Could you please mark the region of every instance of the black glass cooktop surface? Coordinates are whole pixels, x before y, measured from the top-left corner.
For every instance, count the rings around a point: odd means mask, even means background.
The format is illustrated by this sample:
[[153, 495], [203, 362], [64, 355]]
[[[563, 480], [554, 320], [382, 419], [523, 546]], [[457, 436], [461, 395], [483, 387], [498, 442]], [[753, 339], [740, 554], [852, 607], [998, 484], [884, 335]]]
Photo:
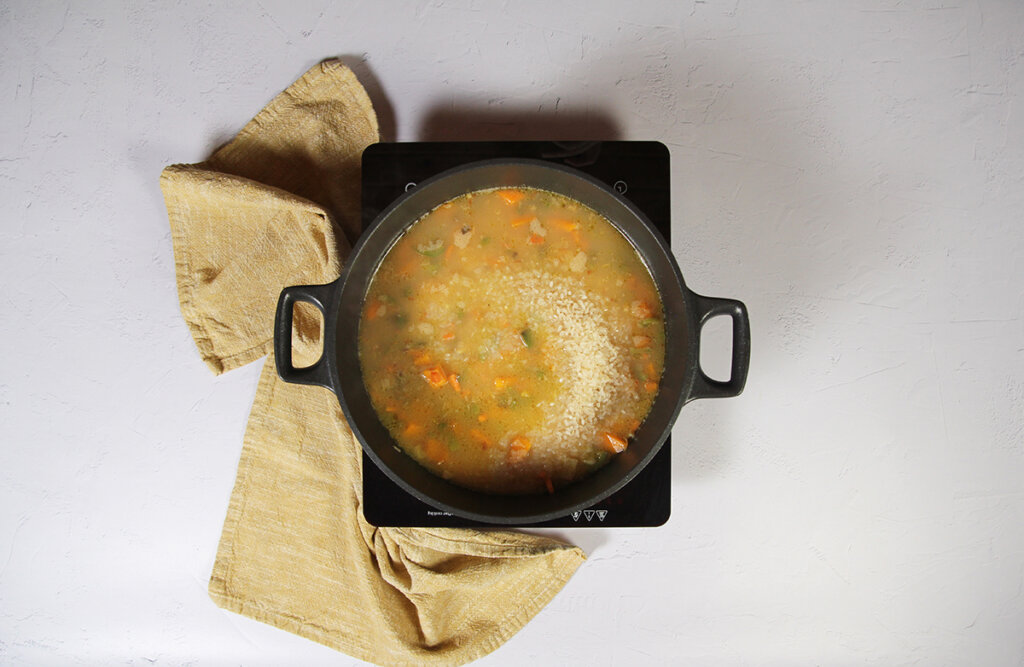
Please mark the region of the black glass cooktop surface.
[[[367, 148], [362, 157], [362, 222], [364, 229], [400, 195], [420, 182], [445, 170], [475, 161], [498, 158], [533, 158], [570, 166], [606, 183], [644, 212], [666, 241], [670, 241], [670, 182], [669, 155], [665, 146], [657, 142], [629, 141], [600, 142], [434, 142], [378, 143]], [[655, 457], [628, 485], [591, 507], [547, 522], [522, 524], [521, 527], [637, 527], [660, 526], [668, 520], [670, 512], [671, 442], [670, 437]], [[499, 527], [453, 515], [429, 506], [408, 493], [389, 478], [363, 453], [363, 512], [368, 522], [376, 526], [434, 527]]]

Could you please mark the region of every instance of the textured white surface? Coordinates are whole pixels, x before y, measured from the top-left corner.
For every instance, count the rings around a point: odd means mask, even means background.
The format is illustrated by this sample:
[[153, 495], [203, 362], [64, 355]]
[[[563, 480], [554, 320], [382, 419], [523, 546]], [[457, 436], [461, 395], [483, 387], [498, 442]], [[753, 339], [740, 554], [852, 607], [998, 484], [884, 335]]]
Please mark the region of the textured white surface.
[[[347, 656], [214, 607], [206, 589], [257, 374], [257, 364], [215, 379], [201, 363], [178, 310], [167, 222], [157, 181], [162, 165], [202, 159], [302, 72], [324, 57], [346, 55], [370, 87], [389, 138], [526, 137], [578, 127], [585, 134], [661, 140], [672, 150], [675, 251], [689, 285], [699, 292], [743, 299], [750, 309], [754, 346], [747, 392], [739, 399], [689, 404], [675, 432], [672, 520], [662, 529], [563, 532], [591, 557], [548, 609], [482, 664], [952, 664], [1015, 665], [1024, 662], [1024, 227], [1024, 5], [1016, 2], [610, 2], [220, 3], [0, 3], [0, 306], [0, 664], [354, 664]], [[728, 351], [717, 325], [706, 363], [720, 368]]]

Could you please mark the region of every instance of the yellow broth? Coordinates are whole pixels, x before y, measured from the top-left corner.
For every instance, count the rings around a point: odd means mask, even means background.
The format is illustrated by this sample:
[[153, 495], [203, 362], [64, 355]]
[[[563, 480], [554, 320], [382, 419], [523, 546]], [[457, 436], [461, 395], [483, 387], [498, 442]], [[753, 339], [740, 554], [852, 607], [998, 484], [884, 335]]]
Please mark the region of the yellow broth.
[[472, 192], [446, 202], [413, 224], [387, 253], [371, 282], [364, 301], [359, 333], [359, 351], [364, 382], [376, 412], [400, 447], [430, 471], [465, 487], [493, 493], [549, 493], [592, 472], [628, 446], [630, 438], [646, 416], [657, 393], [664, 362], [664, 326], [662, 305], [651, 275], [631, 244], [600, 214], [576, 201], [538, 188], [513, 188]]

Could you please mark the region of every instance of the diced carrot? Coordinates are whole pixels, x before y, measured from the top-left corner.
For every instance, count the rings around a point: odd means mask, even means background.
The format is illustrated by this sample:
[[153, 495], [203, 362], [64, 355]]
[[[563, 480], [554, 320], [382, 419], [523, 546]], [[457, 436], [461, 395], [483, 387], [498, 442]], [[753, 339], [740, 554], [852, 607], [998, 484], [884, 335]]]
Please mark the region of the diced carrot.
[[508, 458], [509, 462], [517, 462], [523, 460], [529, 453], [531, 446], [530, 440], [523, 436], [517, 436], [509, 443]]
[[511, 376], [497, 376], [494, 380], [494, 387], [497, 389], [503, 389], [513, 382], [514, 382], [515, 378]]
[[427, 457], [432, 461], [436, 463], [444, 463], [448, 457], [448, 450], [443, 443], [433, 438], [429, 438], [424, 445], [424, 451]]
[[605, 448], [614, 453], [620, 453], [625, 450], [627, 446], [627, 441], [611, 433], [605, 432], [603, 435], [605, 442]]
[[410, 437], [415, 436], [422, 432], [423, 428], [422, 426], [414, 422], [409, 422], [403, 431], [403, 435]]
[[455, 336], [454, 332], [450, 331], [446, 332], [442, 335], [442, 340], [451, 340], [455, 338]]
[[487, 421], [489, 415], [485, 414], [479, 414], [477, 418], [478, 422], [484, 423], [483, 422]]
[[510, 225], [514, 228], [523, 226], [531, 223], [531, 221], [536, 217], [528, 215], [518, 217], [511, 220]]
[[639, 348], [644, 348], [649, 347], [651, 342], [651, 338], [647, 336], [633, 336], [632, 340], [634, 347]]
[[644, 385], [645, 390], [651, 393], [657, 392], [659, 386], [657, 382], [647, 381]]
[[651, 376], [655, 375], [655, 368], [653, 362], [649, 362], [646, 366], [645, 368], [646, 372], [649, 376]]
[[524, 198], [525, 194], [521, 190], [507, 189], [497, 191], [498, 195], [510, 205], [516, 204]]
[[649, 319], [653, 315], [653, 311], [650, 305], [644, 301], [636, 300], [630, 304], [630, 310], [634, 317], [641, 319]]
[[545, 240], [543, 236], [536, 234], [531, 234], [531, 236], [527, 239], [527, 243], [531, 245], [538, 245], [543, 244]]
[[375, 301], [367, 307], [366, 315], [368, 320], [374, 320], [378, 315], [385, 307], [383, 303], [379, 301]]
[[575, 232], [579, 227], [579, 223], [574, 221], [567, 220], [559, 218], [549, 220], [551, 224], [566, 232]]
[[422, 370], [421, 374], [432, 387], [438, 388], [448, 383], [448, 379], [445, 374], [443, 369], [438, 365]]
[[457, 375], [453, 373], [448, 376], [448, 380], [453, 388], [457, 393], [461, 393], [461, 386], [458, 379]]
[[389, 404], [385, 406], [385, 411], [389, 413], [393, 413], [397, 412], [397, 406], [393, 404]]

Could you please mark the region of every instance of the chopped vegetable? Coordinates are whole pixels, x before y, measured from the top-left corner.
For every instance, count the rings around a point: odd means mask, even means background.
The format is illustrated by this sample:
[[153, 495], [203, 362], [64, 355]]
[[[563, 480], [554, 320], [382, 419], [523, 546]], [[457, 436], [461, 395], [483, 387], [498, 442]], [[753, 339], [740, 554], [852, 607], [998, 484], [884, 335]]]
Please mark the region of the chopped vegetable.
[[494, 387], [497, 389], [505, 389], [507, 386], [515, 381], [515, 378], [511, 376], [496, 376], [494, 380]]
[[387, 309], [386, 305], [381, 301], [375, 301], [368, 306], [366, 313], [367, 318], [370, 320], [374, 320], [377, 316], [385, 316]]
[[430, 385], [436, 388], [443, 386], [449, 382], [443, 370], [439, 365], [425, 369], [420, 373], [427, 381]]
[[520, 227], [525, 225], [530, 224], [537, 220], [535, 216], [520, 216], [512, 220], [510, 224], [513, 228]]
[[531, 234], [531, 236], [527, 239], [527, 243], [531, 245], [540, 245], [544, 243], [544, 237], [540, 235], [536, 234]]
[[650, 346], [651, 342], [651, 338], [647, 336], [633, 336], [632, 340], [634, 347], [639, 348], [646, 348]]
[[517, 462], [525, 459], [529, 452], [531, 447], [530, 440], [523, 436], [516, 436], [509, 444], [507, 459], [511, 462]]
[[630, 308], [631, 313], [636, 317], [642, 319], [648, 319], [652, 317], [653, 311], [647, 303], [639, 300], [636, 300], [631, 303]]
[[458, 379], [457, 375], [453, 373], [448, 376], [448, 380], [451, 385], [456, 392], [457, 393], [461, 393], [461, 386]]
[[477, 418], [478, 422], [482, 423], [488, 420], [488, 415], [486, 414], [479, 414]]
[[417, 435], [423, 431], [423, 427], [415, 422], [409, 422], [405, 427], [403, 431], [404, 435], [409, 437]]
[[644, 385], [645, 390], [651, 393], [657, 392], [659, 386], [657, 382], [647, 381]]
[[464, 250], [468, 246], [473, 233], [472, 227], [464, 226], [462, 228], [454, 233], [453, 240], [454, 246]]
[[414, 348], [406, 351], [408, 354], [413, 357], [413, 363], [418, 366], [429, 364], [431, 360], [429, 353], [421, 349]]
[[546, 236], [547, 232], [546, 230], [537, 218], [533, 218], [530, 222], [530, 230], [533, 234], [541, 236]]
[[512, 205], [517, 203], [524, 198], [525, 194], [522, 190], [505, 189], [497, 191], [497, 194], [510, 205]]
[[529, 348], [533, 346], [534, 340], [533, 332], [529, 329], [525, 329], [520, 332], [520, 338], [524, 346]]
[[441, 254], [444, 248], [443, 240], [439, 239], [436, 239], [428, 243], [422, 243], [416, 246], [416, 249], [419, 254], [430, 257], [435, 257]]
[[447, 340], [445, 341], [451, 340], [455, 338], [455, 336], [454, 332], [450, 331], [446, 332], [442, 335], [442, 340]]
[[549, 494], [554, 494], [554, 488], [553, 483], [550, 477], [547, 474], [543, 473], [541, 475], [546, 489]]
[[625, 450], [627, 446], [627, 441], [613, 434], [604, 431], [603, 435], [605, 448], [614, 453], [620, 453]]

